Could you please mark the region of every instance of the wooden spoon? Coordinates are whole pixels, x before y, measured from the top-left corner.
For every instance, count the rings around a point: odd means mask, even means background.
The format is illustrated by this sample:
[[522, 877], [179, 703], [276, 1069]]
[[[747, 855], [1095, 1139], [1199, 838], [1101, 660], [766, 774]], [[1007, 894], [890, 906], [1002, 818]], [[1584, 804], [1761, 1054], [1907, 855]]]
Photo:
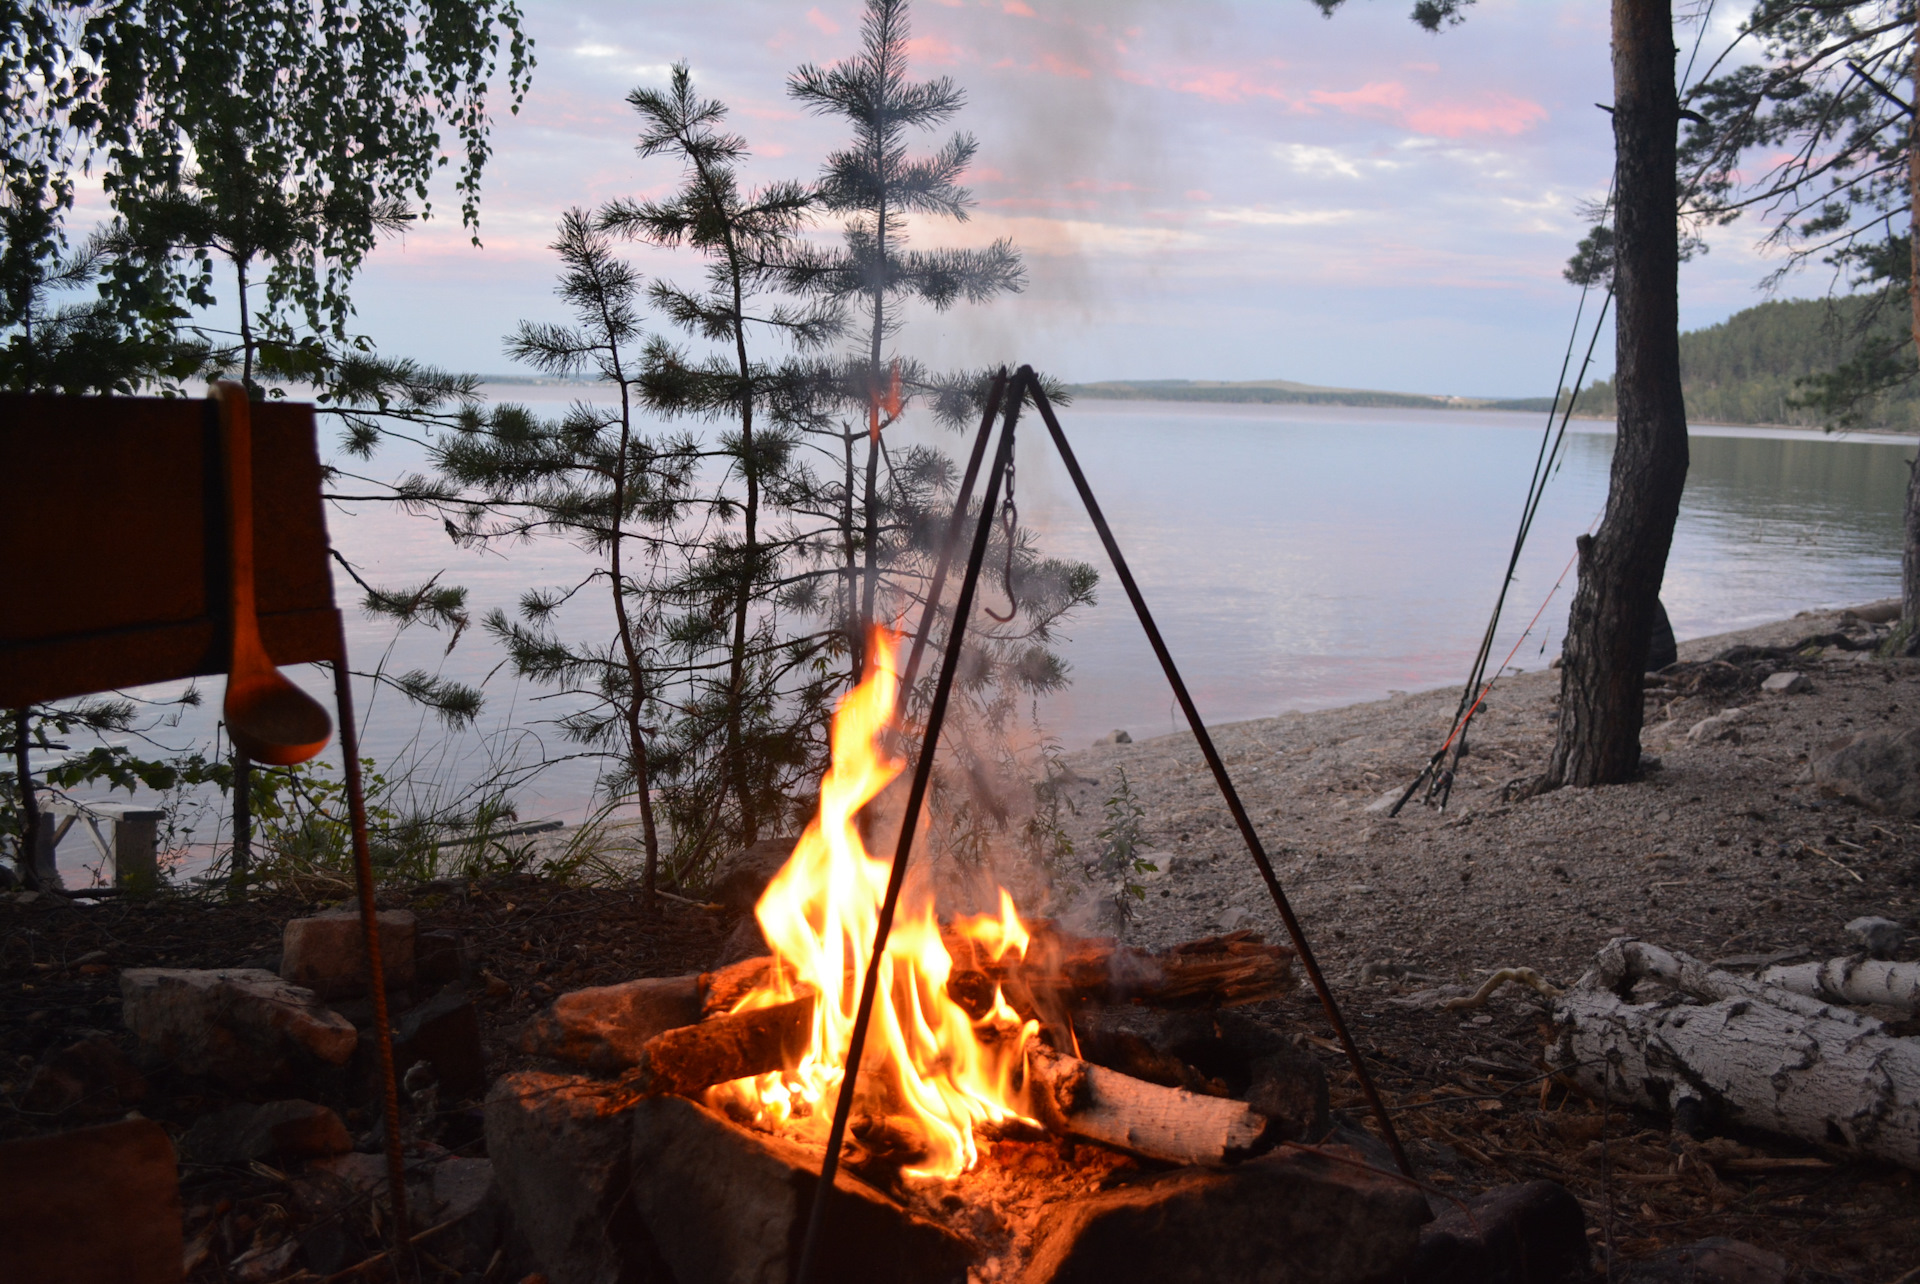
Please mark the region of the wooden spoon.
[[225, 380], [214, 382], [209, 394], [219, 403], [227, 495], [230, 574], [231, 659], [223, 709], [229, 735], [237, 749], [254, 761], [285, 767], [310, 760], [323, 749], [332, 735], [332, 721], [325, 708], [280, 673], [264, 650], [258, 623], [255, 588], [250, 411], [248, 395], [243, 385]]

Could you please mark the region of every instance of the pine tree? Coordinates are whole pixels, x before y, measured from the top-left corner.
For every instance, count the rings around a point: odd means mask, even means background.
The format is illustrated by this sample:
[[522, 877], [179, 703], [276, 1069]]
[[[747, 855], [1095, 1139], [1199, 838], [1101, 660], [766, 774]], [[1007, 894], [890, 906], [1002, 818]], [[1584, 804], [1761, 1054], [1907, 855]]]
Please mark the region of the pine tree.
[[[828, 298], [803, 307], [780, 299], [783, 270], [816, 197], [797, 182], [778, 182], [760, 190], [743, 190], [736, 170], [748, 151], [744, 138], [724, 130], [725, 105], [696, 95], [688, 66], [680, 63], [667, 90], [638, 88], [627, 98], [643, 121], [637, 150], [643, 158], [668, 157], [679, 160], [683, 186], [665, 201], [613, 201], [600, 215], [600, 226], [664, 247], [687, 247], [707, 259], [705, 289], [695, 291], [658, 279], [648, 289], [653, 306], [681, 330], [716, 347], [698, 360], [658, 340], [650, 347], [645, 378], [647, 404], [664, 414], [718, 420], [727, 428], [701, 452], [724, 465], [699, 498], [687, 500], [714, 520], [712, 536], [685, 550], [683, 563], [659, 595], [682, 612], [667, 630], [679, 649], [688, 687], [674, 731], [675, 828], [689, 846], [677, 854], [682, 869], [702, 861], [718, 840], [749, 845], [785, 809], [782, 787], [791, 773], [810, 764], [809, 739], [824, 710], [825, 694], [802, 676], [818, 648], [810, 640], [783, 635], [777, 593], [801, 536], [773, 524], [782, 502], [811, 493], [811, 481], [797, 465], [795, 417], [808, 408], [807, 379], [790, 363], [755, 359], [755, 337], [786, 345], [789, 354], [817, 348], [841, 330], [842, 307]], [[708, 658], [718, 653], [720, 681], [711, 681]]]
[[[458, 432], [434, 449], [434, 463], [445, 482], [469, 500], [468, 521], [454, 532], [465, 542], [508, 542], [543, 533], [569, 538], [600, 559], [595, 572], [582, 584], [524, 594], [516, 620], [497, 608], [484, 619], [484, 628], [505, 646], [515, 671], [583, 702], [560, 722], [569, 738], [610, 752], [620, 766], [603, 781], [612, 796], [630, 793], [641, 817], [647, 894], [657, 889], [660, 845], [652, 797], [651, 742], [660, 709], [656, 660], [658, 603], [653, 578], [663, 529], [677, 514], [697, 461], [691, 442], [660, 443], [641, 434], [637, 423], [643, 334], [636, 306], [642, 278], [613, 252], [611, 239], [588, 211], [573, 209], [563, 217], [554, 249], [565, 268], [556, 291], [574, 311], [573, 325], [523, 322], [506, 344], [510, 357], [552, 374], [592, 373], [619, 392], [617, 408], [577, 403], [557, 422], [542, 422], [519, 406], [468, 415]], [[612, 638], [572, 644], [556, 634], [553, 615], [571, 598], [598, 582], [608, 595], [616, 625]]]
[[840, 252], [793, 261], [792, 279], [803, 288], [854, 304], [862, 311], [862, 346], [840, 373], [840, 396], [865, 422], [864, 482], [855, 490], [854, 461], [859, 430], [851, 419], [841, 424], [840, 440], [845, 476], [841, 511], [845, 628], [856, 676], [863, 668], [861, 649], [875, 615], [882, 559], [880, 527], [885, 507], [878, 474], [883, 454], [882, 432], [910, 405], [917, 367], [886, 358], [886, 343], [901, 327], [903, 304], [916, 299], [942, 311], [962, 299], [979, 303], [1024, 288], [1025, 271], [1011, 242], [1001, 238], [982, 250], [908, 250], [905, 223], [915, 215], [966, 221], [973, 199], [959, 181], [977, 148], [972, 136], [958, 132], [930, 156], [908, 157], [908, 135], [943, 125], [964, 106], [964, 94], [947, 76], [915, 83], [907, 79], [909, 25], [906, 0], [867, 0], [859, 54], [829, 69], [805, 64], [789, 77], [789, 93], [815, 113], [843, 117], [854, 129], [850, 145], [829, 155], [818, 189], [826, 210], [850, 216]]

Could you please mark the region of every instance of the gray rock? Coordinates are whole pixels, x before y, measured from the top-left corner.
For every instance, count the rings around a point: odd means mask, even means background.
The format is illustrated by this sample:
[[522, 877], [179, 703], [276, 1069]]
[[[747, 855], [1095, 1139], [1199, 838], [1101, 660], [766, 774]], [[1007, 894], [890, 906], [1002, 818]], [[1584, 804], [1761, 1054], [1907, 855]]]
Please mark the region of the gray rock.
[[167, 1062], [186, 1073], [209, 1076], [241, 1088], [284, 1081], [320, 1063], [338, 1066], [350, 1061], [358, 1038], [351, 1023], [320, 1004], [311, 991], [289, 984], [269, 972], [247, 969], [202, 970], [149, 968], [125, 970], [121, 975], [122, 1016], [127, 1028], [135, 1034], [145, 1055]]
[[175, 1151], [161, 1125], [144, 1119], [75, 1130], [44, 1137], [0, 1143], [0, 1278], [9, 1281], [58, 1281], [62, 1284], [178, 1284], [182, 1276], [183, 1246], [182, 1219]]
[[[787, 1280], [817, 1185], [819, 1156], [781, 1139], [740, 1129], [692, 1102], [671, 1096], [640, 1101], [632, 1114], [633, 1205], [676, 1284], [723, 1284]], [[816, 1278], [824, 1280], [959, 1282], [966, 1278], [971, 1253], [953, 1234], [920, 1218], [842, 1171], [838, 1176]]]
[[1261, 1284], [1366, 1284], [1402, 1278], [1417, 1252], [1421, 1224], [1430, 1217], [1423, 1196], [1393, 1175], [1369, 1171], [1356, 1151], [1322, 1154], [1289, 1149], [1224, 1170], [1182, 1169], [1059, 1206], [1046, 1216], [1022, 1284], [1108, 1284], [1122, 1280], [1152, 1280], [1159, 1284], [1217, 1284], [1221, 1281], [1257, 1281]]
[[19, 1103], [27, 1110], [50, 1116], [72, 1111], [77, 1118], [96, 1119], [122, 1114], [146, 1095], [147, 1083], [110, 1037], [97, 1032], [56, 1052], [33, 1070]]
[[1408, 1284], [1554, 1284], [1586, 1279], [1591, 1255], [1582, 1208], [1566, 1187], [1547, 1181], [1536, 1181], [1514, 1186], [1499, 1187], [1464, 1201], [1464, 1206], [1444, 1203], [1434, 1222], [1422, 1230], [1415, 1263], [1407, 1276]]
[[[310, 989], [323, 1000], [364, 996], [369, 990], [365, 940], [357, 910], [342, 909], [311, 917], [290, 920], [284, 928], [280, 976], [291, 983]], [[415, 984], [415, 918], [410, 911], [392, 910], [378, 912], [379, 935], [385, 984], [388, 990], [405, 989]]]
[[614, 985], [588, 988], [560, 995], [524, 1028], [520, 1048], [530, 1054], [549, 1057], [607, 1075], [637, 1064], [645, 1044], [657, 1034], [701, 1020], [702, 1000], [698, 976], [670, 978], [647, 978]]
[[1216, 921], [1221, 933], [1228, 933], [1239, 930], [1256, 920], [1254, 914], [1245, 908], [1236, 906], [1226, 910], [1219, 915]]
[[495, 1185], [491, 1160], [452, 1155], [433, 1164], [424, 1183], [408, 1178], [409, 1198], [428, 1217], [431, 1225], [454, 1224], [434, 1236], [431, 1252], [442, 1261], [459, 1271], [484, 1271], [501, 1239], [505, 1221], [504, 1208]]
[[199, 1118], [181, 1141], [182, 1157], [200, 1164], [232, 1164], [255, 1160], [321, 1157], [351, 1152], [353, 1142], [338, 1114], [324, 1106], [301, 1100], [280, 1100], [261, 1105], [239, 1104]]
[[1812, 682], [1804, 674], [1797, 672], [1777, 672], [1762, 681], [1760, 689], [1764, 692], [1779, 694], [1799, 694], [1811, 692], [1813, 688]]
[[1835, 739], [1811, 752], [1809, 765], [1813, 781], [1826, 791], [1848, 797], [1874, 811], [1889, 815], [1911, 816], [1920, 811], [1920, 727], [1904, 731], [1866, 731]]
[[395, 1066], [404, 1074], [416, 1061], [430, 1062], [442, 1092], [452, 1099], [477, 1095], [486, 1087], [486, 1064], [476, 1010], [466, 995], [457, 988], [451, 988], [403, 1014], [394, 1026]]
[[783, 867], [798, 841], [798, 837], [776, 837], [757, 841], [740, 851], [721, 858], [708, 885], [708, 897], [735, 913], [750, 913], [773, 876]]
[[1739, 741], [1737, 725], [1748, 716], [1748, 709], [1743, 706], [1729, 709], [1695, 723], [1687, 733], [1687, 740], [1694, 743], [1706, 743], [1724, 740]]
[[1903, 945], [1909, 934], [1907, 928], [1900, 923], [1883, 917], [1869, 916], [1854, 919], [1846, 924], [1844, 930], [1862, 944], [1870, 955], [1878, 960], [1888, 958]]
[[625, 1111], [629, 1098], [604, 1085], [568, 1076], [530, 1072], [505, 1076], [494, 1083], [484, 1109], [487, 1147], [501, 1195], [532, 1256], [552, 1284], [624, 1284], [631, 1280], [669, 1279], [627, 1197], [631, 1181], [631, 1137]]
[[[788, 1143], [741, 1129], [678, 1096], [638, 1099], [585, 1079], [522, 1073], [498, 1080], [487, 1103], [487, 1142], [502, 1196], [537, 1265], [553, 1284], [609, 1284], [638, 1279], [674, 1280], [678, 1284], [724, 1284], [786, 1280], [816, 1182], [819, 1157]], [[962, 1281], [969, 1258], [962, 1242], [842, 1173], [838, 1181], [820, 1279]]]
[[443, 985], [464, 979], [468, 962], [460, 937], [454, 932], [416, 932], [414, 947], [416, 980], [423, 985]]

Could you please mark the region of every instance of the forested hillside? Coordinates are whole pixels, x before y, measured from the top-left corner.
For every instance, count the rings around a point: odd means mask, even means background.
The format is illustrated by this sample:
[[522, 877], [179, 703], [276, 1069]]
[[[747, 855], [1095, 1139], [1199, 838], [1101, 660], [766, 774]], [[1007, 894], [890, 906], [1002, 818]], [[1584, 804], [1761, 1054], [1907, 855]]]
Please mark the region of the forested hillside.
[[[1796, 381], [1834, 369], [1875, 335], [1903, 330], [1908, 321], [1903, 307], [1882, 308], [1878, 314], [1868, 312], [1872, 302], [1861, 295], [1834, 299], [1773, 301], [1740, 312], [1719, 324], [1681, 335], [1680, 353], [1688, 419], [1692, 422], [1748, 423], [1823, 426], [1820, 411], [1792, 404], [1807, 393]], [[1908, 388], [1874, 399], [1857, 426], [1920, 430], [1920, 389]], [[1581, 416], [1610, 417], [1616, 412], [1612, 382], [1599, 381], [1580, 394], [1577, 410]]]

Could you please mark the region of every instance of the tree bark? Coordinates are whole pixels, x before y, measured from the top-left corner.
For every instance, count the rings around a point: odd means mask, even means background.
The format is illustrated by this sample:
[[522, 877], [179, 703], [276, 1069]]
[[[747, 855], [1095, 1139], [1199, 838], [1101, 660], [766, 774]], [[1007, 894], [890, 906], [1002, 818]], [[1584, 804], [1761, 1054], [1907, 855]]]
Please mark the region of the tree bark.
[[[1911, 464], [1905, 505], [1902, 568], [1902, 618], [1896, 637], [1895, 649], [1908, 656], [1920, 654], [1920, 469]], [[1909, 187], [1911, 223], [1920, 228], [1920, 113], [1911, 118], [1909, 141]], [[1909, 296], [1912, 334], [1918, 351], [1920, 347], [1920, 234], [1910, 229], [1910, 265]], [[1916, 40], [1911, 71], [1915, 93], [1920, 95], [1920, 40]]]
[[1628, 781], [1638, 774], [1644, 674], [1658, 598], [1689, 461], [1679, 366], [1677, 302], [1678, 260], [1676, 158], [1678, 111], [1670, 0], [1614, 0], [1612, 13], [1615, 84], [1616, 386], [1618, 425], [1607, 507], [1597, 535], [1579, 539], [1579, 580], [1566, 635], [1558, 737], [1544, 783], [1587, 786]]

